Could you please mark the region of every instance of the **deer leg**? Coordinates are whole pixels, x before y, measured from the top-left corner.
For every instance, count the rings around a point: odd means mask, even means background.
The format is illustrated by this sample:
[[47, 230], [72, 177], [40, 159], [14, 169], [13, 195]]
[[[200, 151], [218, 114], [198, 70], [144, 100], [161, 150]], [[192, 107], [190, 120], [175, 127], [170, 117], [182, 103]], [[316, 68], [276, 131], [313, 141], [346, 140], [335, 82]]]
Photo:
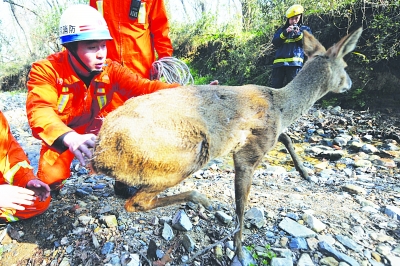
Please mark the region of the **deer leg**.
[[302, 161], [298, 155], [296, 153], [294, 149], [293, 144], [290, 138], [287, 134], [283, 133], [281, 133], [278, 139], [279, 141], [283, 143], [291, 156], [295, 166], [296, 170], [299, 171], [300, 175], [305, 179], [309, 181], [310, 181], [310, 179], [307, 171], [303, 165]]
[[245, 257], [242, 248], [242, 234], [244, 222], [244, 211], [247, 204], [248, 197], [252, 181], [252, 177], [256, 166], [260, 164], [267, 148], [267, 142], [265, 139], [265, 133], [261, 136], [252, 136], [248, 143], [239, 151], [234, 154], [233, 156], [235, 168], [235, 194], [236, 212], [239, 222], [239, 231], [236, 233], [234, 238], [236, 247], [236, 254], [242, 265], [248, 265], [249, 263], [245, 262]]
[[163, 197], [158, 197], [156, 196], [167, 188], [167, 186], [160, 190], [155, 190], [148, 187], [142, 187], [136, 194], [126, 201], [125, 205], [125, 209], [129, 212], [134, 212], [150, 210], [159, 207], [167, 206], [179, 203], [191, 201], [195, 203], [198, 203], [209, 209], [212, 205], [206, 196], [196, 191], [191, 191], [185, 192], [175, 195]]

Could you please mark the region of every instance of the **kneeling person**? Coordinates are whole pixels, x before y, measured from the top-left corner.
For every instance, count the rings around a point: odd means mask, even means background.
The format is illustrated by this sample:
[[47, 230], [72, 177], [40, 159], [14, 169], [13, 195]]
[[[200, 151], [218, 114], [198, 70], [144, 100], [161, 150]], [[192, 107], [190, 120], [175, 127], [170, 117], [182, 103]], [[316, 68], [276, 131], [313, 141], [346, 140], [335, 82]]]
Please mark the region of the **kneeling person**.
[[[29, 75], [27, 104], [26, 104], [28, 120], [34, 136], [42, 141], [42, 148], [40, 154], [38, 177], [44, 182], [50, 185], [51, 191], [59, 191], [70, 174], [70, 166], [75, 156], [81, 165], [85, 165], [87, 160], [91, 158], [91, 148], [93, 147], [102, 122], [101, 111], [109, 106], [114, 94], [118, 93], [125, 101], [129, 98], [154, 92], [163, 89], [178, 87], [178, 83], [170, 84], [158, 81], [151, 81], [142, 77], [116, 62], [106, 59], [107, 55], [106, 41], [112, 40], [105, 20], [97, 10], [87, 5], [72, 5], [62, 15], [60, 21], [60, 42], [66, 49], [50, 56], [33, 64]], [[117, 192], [124, 193], [135, 192], [123, 184], [119, 184]]]

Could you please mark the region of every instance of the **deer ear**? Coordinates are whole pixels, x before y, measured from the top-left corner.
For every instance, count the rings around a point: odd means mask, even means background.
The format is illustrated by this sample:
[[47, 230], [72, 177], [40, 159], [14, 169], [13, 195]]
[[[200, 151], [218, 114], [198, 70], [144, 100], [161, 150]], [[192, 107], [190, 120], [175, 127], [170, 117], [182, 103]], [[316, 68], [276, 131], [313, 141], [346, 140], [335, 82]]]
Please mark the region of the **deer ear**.
[[325, 53], [327, 51], [326, 50], [323, 46], [312, 34], [307, 31], [303, 31], [303, 49], [306, 56], [310, 58], [316, 55], [320, 55]]
[[362, 27], [361, 27], [357, 29], [357, 30], [350, 34], [344, 37], [337, 43], [329, 49], [327, 55], [331, 57], [341, 58], [345, 56], [347, 54], [355, 49], [357, 42], [361, 35], [362, 31]]

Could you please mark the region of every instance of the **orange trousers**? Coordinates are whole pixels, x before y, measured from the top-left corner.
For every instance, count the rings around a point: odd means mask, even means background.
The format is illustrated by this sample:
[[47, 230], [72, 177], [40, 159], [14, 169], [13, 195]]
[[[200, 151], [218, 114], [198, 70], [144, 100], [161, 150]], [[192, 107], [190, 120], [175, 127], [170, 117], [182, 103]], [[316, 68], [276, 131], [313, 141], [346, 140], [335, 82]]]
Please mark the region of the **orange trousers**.
[[26, 210], [17, 210], [9, 208], [0, 208], [0, 221], [3, 222], [14, 222], [23, 219], [27, 219], [38, 215], [41, 214], [47, 210], [49, 206], [52, 197], [48, 197], [45, 201], [41, 202], [38, 197], [35, 201], [34, 204], [29, 206], [25, 206]]
[[64, 152], [58, 156], [54, 163], [50, 163], [44, 158], [44, 154], [50, 149], [43, 145], [40, 152], [40, 157], [37, 175], [39, 179], [49, 185], [52, 190], [57, 189], [61, 189], [65, 180], [69, 178], [71, 173], [70, 168], [72, 162], [74, 158], [74, 154], [68, 150]]

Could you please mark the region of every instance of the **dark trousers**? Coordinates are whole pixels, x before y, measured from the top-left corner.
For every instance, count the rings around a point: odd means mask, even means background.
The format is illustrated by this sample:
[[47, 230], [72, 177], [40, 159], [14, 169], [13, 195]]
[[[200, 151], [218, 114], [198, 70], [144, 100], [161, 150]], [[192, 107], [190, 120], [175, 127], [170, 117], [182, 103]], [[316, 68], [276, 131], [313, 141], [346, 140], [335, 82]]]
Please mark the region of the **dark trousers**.
[[291, 81], [292, 81], [301, 69], [301, 67], [293, 66], [285, 66], [281, 67], [273, 68], [271, 75], [271, 85], [269, 85], [273, 88], [281, 88], [283, 87]]

